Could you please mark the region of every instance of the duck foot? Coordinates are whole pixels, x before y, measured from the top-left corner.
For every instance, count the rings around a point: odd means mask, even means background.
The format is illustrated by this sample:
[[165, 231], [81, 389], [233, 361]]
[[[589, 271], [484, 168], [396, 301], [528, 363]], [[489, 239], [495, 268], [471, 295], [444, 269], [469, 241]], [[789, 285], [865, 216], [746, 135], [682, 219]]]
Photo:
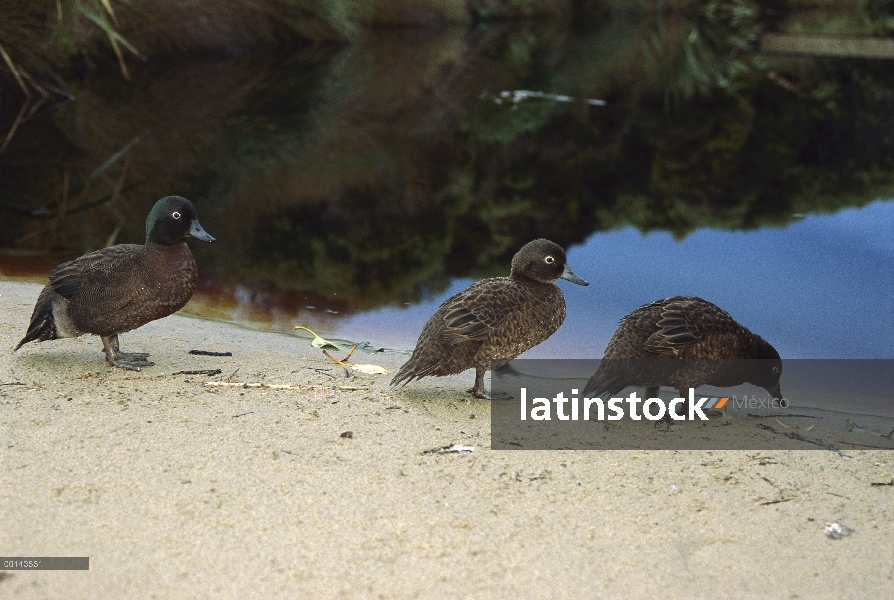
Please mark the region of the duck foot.
[[476, 367], [476, 375], [473, 387], [466, 391], [467, 393], [478, 399], [489, 399], [487, 395], [485, 395], [483, 390], [484, 386], [484, 378], [486, 367]]
[[143, 367], [152, 366], [156, 364], [147, 360], [149, 353], [143, 353], [139, 352], [129, 353], [121, 352], [119, 348], [118, 335], [111, 336], [101, 336], [103, 343], [107, 362], [112, 366], [129, 370], [139, 371]]
[[[670, 431], [675, 424], [676, 424], [677, 420], [673, 418], [669, 410], [660, 420], [656, 421], [654, 427], [657, 429], [663, 427], [665, 431]], [[686, 416], [679, 413], [676, 413], [678, 417], [681, 416]]]
[[141, 367], [153, 366], [156, 363], [146, 360], [147, 353], [135, 353], [131, 354], [125, 353], [117, 353], [111, 358], [111, 361], [107, 355], [107, 362], [113, 366], [129, 370], [140, 371]]
[[486, 371], [486, 367], [476, 367], [476, 376], [474, 385], [466, 392], [476, 398], [485, 400], [502, 399], [512, 399], [512, 397], [507, 394], [500, 392], [488, 394], [484, 392], [484, 376]]
[[522, 376], [523, 374], [516, 370], [512, 364], [509, 362], [492, 370], [492, 373], [495, 373], [501, 376]]
[[666, 431], [670, 431], [674, 424], [674, 420], [668, 415], [666, 415], [659, 420], [655, 422], [654, 427], [656, 429], [663, 429]]
[[494, 392], [488, 393], [471, 388], [466, 392], [476, 398], [486, 400], [511, 400], [515, 397], [503, 392]]

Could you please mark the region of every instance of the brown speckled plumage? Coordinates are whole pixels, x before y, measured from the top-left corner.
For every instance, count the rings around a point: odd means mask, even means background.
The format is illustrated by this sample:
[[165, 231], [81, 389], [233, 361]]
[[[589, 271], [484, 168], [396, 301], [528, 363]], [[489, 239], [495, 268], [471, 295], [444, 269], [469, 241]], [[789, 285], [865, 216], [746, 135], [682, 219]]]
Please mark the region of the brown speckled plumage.
[[428, 376], [445, 376], [459, 373], [470, 368], [476, 368], [475, 386], [468, 392], [483, 397], [483, 377], [486, 370], [503, 364], [545, 340], [557, 330], [564, 320], [566, 312], [563, 293], [554, 281], [560, 277], [581, 285], [588, 285], [568, 267], [564, 250], [554, 243], [541, 239], [528, 243], [513, 257], [511, 276], [482, 280], [445, 301], [424, 326], [412, 356], [392, 380], [392, 386]]
[[183, 240], [190, 235], [206, 241], [215, 241], [197, 223], [195, 207], [185, 198], [167, 196], [156, 204], [147, 222], [147, 240], [145, 245], [123, 244], [98, 250], [56, 267], [38, 298], [27, 334], [15, 349], [31, 341], [44, 341], [87, 334], [99, 335], [102, 339], [108, 362], [113, 365], [133, 369], [150, 365], [144, 353], [125, 354], [119, 350], [117, 335], [176, 312], [187, 303], [196, 287], [197, 267], [189, 248]]
[[[782, 365], [777, 351], [767, 342], [738, 323], [724, 311], [712, 303], [694, 296], [676, 296], [644, 305], [623, 318], [620, 325], [607, 346], [600, 366], [585, 386], [583, 393], [591, 397], [613, 397], [627, 386], [646, 388], [646, 397], [656, 397], [660, 385], [669, 386], [681, 391], [707, 384], [722, 388], [749, 382], [764, 388], [776, 398], [781, 398], [779, 384]], [[744, 361], [736, 359], [762, 359]]]

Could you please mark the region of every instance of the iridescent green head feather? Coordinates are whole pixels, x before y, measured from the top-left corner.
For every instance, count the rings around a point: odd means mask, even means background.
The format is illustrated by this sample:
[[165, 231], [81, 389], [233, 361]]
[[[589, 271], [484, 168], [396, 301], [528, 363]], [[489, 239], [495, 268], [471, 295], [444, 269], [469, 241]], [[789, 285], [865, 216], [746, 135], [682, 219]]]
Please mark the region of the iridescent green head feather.
[[171, 245], [183, 242], [187, 237], [191, 236], [203, 241], [214, 242], [214, 238], [205, 232], [197, 220], [197, 213], [195, 207], [188, 199], [178, 196], [168, 196], [156, 202], [147, 218], [146, 225], [147, 240], [156, 244]]

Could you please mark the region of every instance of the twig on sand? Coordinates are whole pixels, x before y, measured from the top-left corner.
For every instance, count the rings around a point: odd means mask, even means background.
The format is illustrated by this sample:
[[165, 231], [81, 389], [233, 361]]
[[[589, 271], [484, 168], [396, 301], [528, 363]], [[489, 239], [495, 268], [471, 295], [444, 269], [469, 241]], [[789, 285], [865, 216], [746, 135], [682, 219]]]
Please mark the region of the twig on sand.
[[[247, 383], [220, 381], [210, 381], [203, 384], [207, 387], [255, 388], [278, 390], [322, 391], [331, 390], [333, 386], [310, 385], [269, 384], [257, 382]], [[366, 387], [345, 386], [337, 385], [338, 389], [344, 391], [369, 391]]]
[[220, 369], [207, 369], [203, 370], [189, 370], [179, 371], [171, 374], [174, 375], [204, 375], [211, 376], [220, 374], [223, 371]]
[[29, 386], [33, 389], [37, 389], [50, 392], [55, 394], [61, 397], [68, 397], [68, 395], [64, 393], [51, 389], [39, 384], [33, 383]]
[[760, 422], [757, 426], [762, 429], [800, 441], [816, 445], [829, 450], [835, 452], [841, 456], [850, 458], [850, 456], [844, 453], [838, 448], [821, 440], [804, 436], [795, 432], [782, 432], [778, 431], [772, 427], [761, 423]]
[[217, 357], [229, 357], [233, 356], [231, 352], [227, 351], [225, 352], [221, 352], [201, 350], [190, 350], [188, 353], [192, 355], [212, 356]]
[[836, 440], [840, 443], [847, 445], [856, 447], [874, 449], [890, 450], [893, 448], [890, 446], [881, 446], [875, 445], [861, 444], [854, 442], [850, 442], [842, 440]]
[[759, 503], [760, 506], [765, 506], [770, 505], [787, 502], [793, 500], [793, 498], [783, 498], [785, 499], [781, 499], [770, 501]]
[[[790, 418], [794, 417], [805, 418], [822, 419], [822, 417], [813, 415], [799, 414], [785, 414], [780, 416], [784, 418]], [[777, 415], [761, 415], [749, 413], [747, 412], [745, 416], [753, 418], [777, 418]]]

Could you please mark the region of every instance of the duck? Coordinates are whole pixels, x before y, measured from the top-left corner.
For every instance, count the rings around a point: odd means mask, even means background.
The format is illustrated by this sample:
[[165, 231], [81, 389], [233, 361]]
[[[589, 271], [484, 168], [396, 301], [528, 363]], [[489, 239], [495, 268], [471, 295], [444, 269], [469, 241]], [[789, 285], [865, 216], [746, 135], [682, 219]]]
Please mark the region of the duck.
[[153, 321], [173, 314], [188, 302], [196, 288], [197, 265], [185, 240], [190, 237], [209, 243], [216, 241], [199, 223], [195, 206], [188, 199], [178, 196], [166, 196], [155, 203], [146, 220], [146, 244], [118, 244], [98, 250], [57, 266], [50, 274], [49, 281], [38, 297], [27, 332], [13, 352], [32, 341], [41, 342], [90, 334], [101, 337], [107, 363], [112, 366], [135, 371], [154, 364], [148, 360], [149, 354], [140, 352], [128, 353], [121, 351], [118, 336]]
[[524, 245], [512, 258], [509, 276], [481, 280], [446, 300], [424, 326], [411, 356], [390, 382], [393, 387], [429, 376], [446, 376], [460, 373], [471, 368], [475, 368], [475, 383], [467, 392], [477, 398], [486, 399], [483, 378], [487, 370], [504, 366], [510, 360], [547, 339], [560, 327], [566, 316], [566, 306], [562, 291], [555, 282], [560, 278], [585, 287], [588, 283], [576, 274], [568, 264], [565, 250], [553, 241], [537, 239]]
[[782, 400], [780, 382], [782, 363], [779, 353], [770, 343], [737, 322], [725, 311], [712, 303], [697, 296], [674, 296], [641, 306], [623, 318], [607, 346], [599, 366], [582, 391], [585, 396], [604, 398], [614, 397], [626, 387], [646, 387], [646, 398], [657, 397], [660, 386], [670, 386], [679, 391], [680, 397], [687, 398], [687, 389], [707, 385], [718, 387], [732, 387], [747, 383], [763, 388], [776, 400]]

